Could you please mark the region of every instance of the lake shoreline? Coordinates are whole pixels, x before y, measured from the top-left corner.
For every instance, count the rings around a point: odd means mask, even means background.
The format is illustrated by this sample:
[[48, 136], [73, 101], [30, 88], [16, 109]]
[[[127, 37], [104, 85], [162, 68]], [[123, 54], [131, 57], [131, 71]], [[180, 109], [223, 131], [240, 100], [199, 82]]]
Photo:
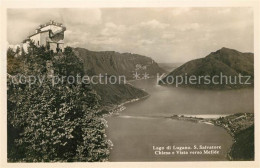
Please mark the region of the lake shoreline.
[[[235, 142], [235, 138], [233, 134], [229, 133], [231, 132], [229, 131], [222, 126], [214, 124], [216, 123], [211, 120], [214, 120], [213, 117], [211, 118], [195, 117], [199, 115], [190, 115], [192, 116], [186, 115], [174, 115], [170, 117], [166, 117], [168, 118], [176, 120], [188, 121], [189, 122], [201, 123], [205, 124], [212, 125], [224, 128], [227, 132], [232, 138], [232, 144], [229, 150], [226, 155], [226, 157], [228, 160], [232, 160], [232, 156], [231, 158], [230, 153], [231, 152], [232, 146]], [[220, 115], [219, 117], [221, 117]]]
[[[254, 116], [254, 114], [252, 113], [236, 113], [238, 114], [228, 115], [219, 115], [218, 119], [214, 117], [208, 118], [196, 117], [202, 115], [174, 115], [166, 118], [174, 119], [175, 120], [190, 121], [188, 122], [202, 123], [217, 126], [225, 129], [227, 132], [232, 138], [233, 143], [229, 150], [229, 151], [227, 154], [227, 158], [232, 161], [233, 160], [235, 160], [233, 156], [232, 155], [234, 149], [234, 145], [237, 141], [236, 135], [240, 132], [246, 129], [251, 126], [252, 126], [252, 116]], [[223, 120], [230, 117], [233, 117], [234, 115], [236, 116], [235, 120], [243, 118], [245, 118], [243, 125], [248, 125], [243, 127], [242, 129], [240, 125], [238, 130], [235, 130], [235, 128], [239, 121], [231, 123], [232, 120], [231, 119], [227, 119], [227, 121], [221, 121]]]
[[[103, 113], [103, 117], [107, 117], [115, 115], [120, 115], [118, 114], [126, 109], [125, 105], [131, 103], [133, 103], [147, 98], [152, 95], [148, 94], [146, 91], [147, 95], [137, 98], [135, 98], [125, 101], [120, 104], [114, 104], [110, 106], [103, 106], [101, 110], [100, 111], [104, 110], [108, 111], [104, 114]], [[135, 79], [131, 80], [127, 80], [126, 83], [127, 84], [128, 84], [138, 89], [144, 90], [135, 86], [130, 82], [132, 82], [144, 80], [146, 79], [138, 79], [134, 80]], [[152, 77], [151, 79], [153, 79]]]
[[120, 115], [118, 114], [126, 109], [125, 105], [128, 104], [133, 103], [147, 98], [151, 95], [148, 94], [148, 95], [138, 98], [133, 98], [135, 99], [128, 100], [118, 105], [106, 106], [102, 108], [102, 110], [106, 110], [107, 112], [104, 114], [103, 115], [104, 118], [107, 117]]

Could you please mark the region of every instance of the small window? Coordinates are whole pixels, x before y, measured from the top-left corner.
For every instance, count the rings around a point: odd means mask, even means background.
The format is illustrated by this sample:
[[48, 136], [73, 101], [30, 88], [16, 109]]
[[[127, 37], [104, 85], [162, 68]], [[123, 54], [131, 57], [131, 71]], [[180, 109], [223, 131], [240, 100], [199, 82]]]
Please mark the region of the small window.
[[38, 42], [38, 47], [39, 45], [39, 40]]

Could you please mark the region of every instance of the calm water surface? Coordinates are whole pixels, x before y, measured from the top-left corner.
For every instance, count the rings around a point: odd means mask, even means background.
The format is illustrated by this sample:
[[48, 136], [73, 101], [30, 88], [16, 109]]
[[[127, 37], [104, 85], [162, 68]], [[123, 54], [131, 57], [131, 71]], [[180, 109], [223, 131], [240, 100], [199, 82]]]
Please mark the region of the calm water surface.
[[[231, 114], [241, 112], [253, 112], [253, 89], [247, 89], [227, 91], [210, 91], [182, 88], [176, 88], [164, 87], [156, 85], [156, 80], [145, 80], [132, 82], [133, 86], [143, 89], [151, 95], [148, 98], [137, 102], [126, 105], [126, 110], [122, 111], [119, 116], [108, 117], [108, 126], [107, 131], [108, 137], [114, 144], [109, 161], [184, 161], [205, 160], [209, 161], [218, 160], [227, 160], [226, 155], [232, 143], [232, 137], [222, 128], [211, 125], [195, 123], [184, 121], [180, 121], [164, 118], [174, 114], [207, 115], [216, 115]], [[221, 145], [220, 155], [155, 155], [153, 146], [169, 146], [213, 145]]]

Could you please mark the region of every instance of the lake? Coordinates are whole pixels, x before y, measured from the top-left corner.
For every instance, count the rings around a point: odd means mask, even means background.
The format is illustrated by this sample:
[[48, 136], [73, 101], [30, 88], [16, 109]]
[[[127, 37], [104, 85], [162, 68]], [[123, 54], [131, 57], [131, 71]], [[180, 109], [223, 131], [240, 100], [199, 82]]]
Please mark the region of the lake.
[[[114, 145], [110, 155], [109, 161], [203, 161], [227, 160], [226, 156], [232, 144], [232, 138], [223, 128], [201, 123], [196, 123], [185, 121], [174, 120], [166, 118], [174, 114], [197, 115], [212, 116], [232, 114], [242, 112], [253, 112], [254, 102], [253, 89], [248, 89], [221, 91], [203, 90], [184, 88], [166, 87], [157, 85], [155, 79], [141, 80], [130, 83], [136, 87], [142, 89], [151, 94], [148, 98], [132, 103], [126, 105], [126, 109], [117, 116], [107, 117], [108, 125], [107, 132], [108, 138], [112, 141]], [[175, 152], [170, 154], [162, 154], [152, 148], [156, 147], [179, 146], [193, 147], [195, 145], [211, 146], [214, 145], [221, 146], [221, 150], [219, 150], [219, 154], [176, 154], [177, 150], [168, 150]]]

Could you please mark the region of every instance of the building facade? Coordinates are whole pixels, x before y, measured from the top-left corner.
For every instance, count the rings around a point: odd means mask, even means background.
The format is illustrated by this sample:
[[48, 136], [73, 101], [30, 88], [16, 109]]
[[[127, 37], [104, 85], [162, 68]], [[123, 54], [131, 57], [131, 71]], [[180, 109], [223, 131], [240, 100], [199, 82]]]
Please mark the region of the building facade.
[[36, 29], [35, 33], [29, 36], [28, 37], [28, 38], [23, 41], [23, 45], [22, 46], [25, 52], [28, 52], [28, 48], [29, 46], [30, 40], [33, 41], [36, 46], [43, 46], [47, 47], [55, 52], [60, 52], [64, 51], [64, 34], [66, 30], [66, 27], [61, 24], [51, 20], [51, 21], [45, 24], [41, 25]]

